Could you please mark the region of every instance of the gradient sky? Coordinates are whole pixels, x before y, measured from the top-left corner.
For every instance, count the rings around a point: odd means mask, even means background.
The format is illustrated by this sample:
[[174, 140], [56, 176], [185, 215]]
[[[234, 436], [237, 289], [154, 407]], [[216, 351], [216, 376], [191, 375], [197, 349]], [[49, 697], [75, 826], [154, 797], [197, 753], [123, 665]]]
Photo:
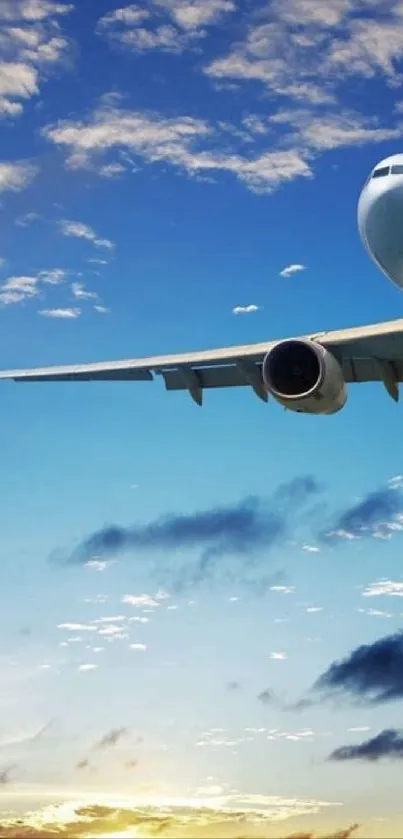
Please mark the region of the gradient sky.
[[[160, 835], [286, 836], [299, 830], [311, 835], [400, 836], [403, 825], [401, 797], [403, 670], [401, 534], [403, 527], [402, 411], [378, 383], [351, 387], [346, 409], [331, 417], [299, 416], [259, 401], [248, 388], [206, 393], [202, 410], [184, 393], [167, 394], [159, 382], [0, 385], [1, 611], [0, 772], [3, 836], [49, 837], [49, 823], [57, 823], [60, 836], [76, 835]], [[239, 344], [402, 317], [402, 296], [371, 263], [359, 240], [356, 222], [357, 196], [374, 163], [403, 149], [403, 4], [397, 0], [269, 0], [148, 0], [130, 5], [108, 0], [67, 3], [50, 0], [0, 0], [0, 258], [0, 367], [8, 368], [104, 360]], [[86, 800], [105, 809], [84, 811]]]

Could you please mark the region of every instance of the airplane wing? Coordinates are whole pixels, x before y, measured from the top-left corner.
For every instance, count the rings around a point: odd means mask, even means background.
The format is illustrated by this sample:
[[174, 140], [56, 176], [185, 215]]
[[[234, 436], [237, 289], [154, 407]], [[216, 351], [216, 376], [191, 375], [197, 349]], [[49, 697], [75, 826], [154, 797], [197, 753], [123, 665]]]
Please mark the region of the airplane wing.
[[[280, 341], [275, 341], [187, 353], [64, 366], [0, 371], [0, 379], [11, 379], [18, 382], [59, 381], [152, 381], [155, 374], [162, 376], [167, 390], [187, 390], [197, 404], [202, 405], [203, 389], [239, 386], [250, 386], [259, 398], [267, 402], [268, 395], [263, 385], [261, 371], [262, 362], [267, 352]], [[331, 351], [341, 364], [346, 382], [382, 381], [393, 399], [398, 400], [398, 382], [403, 381], [403, 319], [391, 321], [362, 327], [298, 336], [299, 340], [315, 341]]]

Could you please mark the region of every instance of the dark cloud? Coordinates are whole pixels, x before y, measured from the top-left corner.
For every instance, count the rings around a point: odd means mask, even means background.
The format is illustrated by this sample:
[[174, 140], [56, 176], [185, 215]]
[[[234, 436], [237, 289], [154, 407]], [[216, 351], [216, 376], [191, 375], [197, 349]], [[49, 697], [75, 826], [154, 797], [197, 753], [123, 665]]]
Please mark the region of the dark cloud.
[[76, 769], [79, 770], [84, 770], [89, 768], [90, 764], [89, 765], [89, 760], [86, 758], [81, 760], [76, 764]]
[[[248, 497], [233, 505], [217, 507], [188, 514], [169, 514], [145, 524], [140, 524], [127, 528], [113, 525], [105, 527], [89, 536], [66, 558], [61, 552], [53, 552], [52, 559], [58, 562], [83, 565], [93, 557], [114, 556], [129, 552], [139, 555], [150, 554], [153, 558], [157, 552], [163, 552], [164, 560], [172, 573], [171, 552], [182, 549], [199, 551], [199, 558], [195, 566], [188, 562], [185, 569], [181, 569], [178, 576], [185, 585], [209, 580], [218, 559], [239, 557], [242, 561], [242, 569], [245, 577], [245, 555], [253, 565], [253, 557], [285, 541], [295, 521], [294, 517], [308, 501], [319, 493], [321, 488], [312, 476], [302, 476], [282, 485], [266, 500], [256, 497]], [[256, 586], [256, 577], [252, 573], [251, 579]], [[273, 584], [271, 575], [269, 584]]]
[[14, 764], [7, 767], [2, 770], [0, 770], [0, 785], [3, 786], [9, 784], [11, 781], [11, 775], [13, 771], [17, 768], [15, 764]]
[[228, 690], [232, 691], [236, 691], [240, 689], [241, 686], [239, 681], [229, 681], [226, 686]]
[[130, 770], [138, 767], [139, 762], [137, 759], [134, 759], [127, 761], [124, 765], [126, 769]]
[[377, 761], [383, 758], [391, 758], [403, 760], [403, 731], [399, 731], [394, 729], [385, 729], [374, 737], [356, 745], [350, 745], [339, 747], [331, 753], [328, 759], [335, 761], [357, 760], [372, 761]]
[[399, 632], [379, 639], [374, 643], [357, 647], [343, 660], [332, 663], [328, 669], [319, 677], [314, 686], [314, 690], [323, 691], [328, 694], [342, 693], [374, 703], [382, 703], [403, 697], [403, 632]]
[[264, 689], [257, 697], [257, 698], [261, 703], [265, 705], [272, 704], [275, 700], [275, 698], [272, 692], [267, 689]]
[[113, 747], [118, 744], [119, 741], [128, 735], [129, 729], [125, 727], [120, 727], [122, 728], [113, 729], [105, 735], [95, 744], [94, 749], [104, 749], [108, 748]]
[[399, 488], [383, 488], [367, 495], [359, 502], [347, 508], [335, 518], [330, 527], [321, 532], [320, 536], [324, 541], [335, 540], [343, 538], [343, 534], [349, 534], [357, 536], [373, 535], [374, 532], [387, 532], [387, 526], [399, 513], [403, 512], [403, 494]]

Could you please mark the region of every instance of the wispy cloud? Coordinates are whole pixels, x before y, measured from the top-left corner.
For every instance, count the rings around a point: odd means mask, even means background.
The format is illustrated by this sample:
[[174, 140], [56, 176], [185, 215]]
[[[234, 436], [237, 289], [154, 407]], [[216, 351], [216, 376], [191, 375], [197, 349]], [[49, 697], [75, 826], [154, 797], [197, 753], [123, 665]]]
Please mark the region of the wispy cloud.
[[220, 562], [226, 557], [243, 557], [248, 554], [250, 569], [253, 565], [253, 556], [264, 550], [266, 554], [270, 549], [284, 541], [292, 525], [293, 517], [307, 501], [316, 496], [321, 488], [311, 476], [302, 476], [280, 486], [268, 501], [253, 497], [245, 499], [236, 504], [188, 514], [171, 514], [144, 525], [140, 524], [129, 528], [114, 526], [107, 527], [89, 536], [69, 557], [68, 562], [75, 564], [83, 564], [93, 557], [115, 556], [129, 552], [135, 555], [162, 553], [165, 558], [165, 566], [172, 574], [175, 565], [170, 558], [170, 553], [182, 549], [198, 551], [199, 557], [195, 565], [187, 564], [187, 571], [181, 568], [180, 575], [184, 582], [191, 573], [193, 582], [208, 580], [220, 567]]
[[331, 753], [328, 759], [334, 761], [360, 760], [365, 761], [375, 762], [381, 759], [388, 759], [403, 760], [403, 731], [399, 731], [394, 729], [385, 729], [375, 736], [361, 743], [343, 746], [336, 749]]
[[397, 581], [393, 581], [385, 579], [382, 579], [377, 582], [369, 585], [363, 590], [362, 595], [366, 597], [385, 596], [394, 596], [403, 597], [403, 582]]
[[79, 317], [82, 311], [78, 308], [68, 308], [60, 308], [44, 309], [39, 311], [40, 315], [50, 318], [59, 319], [73, 319]]
[[73, 295], [76, 299], [83, 300], [94, 300], [98, 299], [98, 293], [91, 291], [87, 291], [83, 283], [75, 282], [71, 285]]
[[330, 527], [322, 532], [321, 539], [326, 542], [343, 540], [369, 536], [388, 537], [395, 531], [403, 531], [403, 523], [400, 519], [403, 513], [403, 496], [400, 488], [386, 487], [370, 493], [361, 500], [348, 507], [334, 519]]
[[116, 246], [111, 240], [99, 237], [97, 233], [88, 225], [81, 222], [65, 220], [59, 221], [59, 228], [62, 235], [68, 237], [78, 238], [92, 242], [95, 246], [111, 250]]
[[285, 277], [290, 277], [299, 272], [306, 270], [306, 266], [302, 264], [298, 263], [292, 263], [280, 271], [280, 276]]
[[312, 172], [303, 152], [293, 148], [271, 148], [252, 158], [224, 150], [222, 130], [204, 120], [188, 117], [169, 118], [162, 115], [130, 111], [103, 103], [94, 112], [86, 122], [62, 121], [56, 125], [46, 127], [43, 133], [48, 140], [68, 151], [67, 164], [71, 167], [99, 167], [99, 162], [105, 153], [125, 148], [136, 156], [136, 161], [148, 164], [168, 163], [194, 177], [199, 177], [205, 174], [223, 171], [230, 172], [250, 188], [258, 192], [270, 192], [282, 183], [298, 177], [312, 177]]

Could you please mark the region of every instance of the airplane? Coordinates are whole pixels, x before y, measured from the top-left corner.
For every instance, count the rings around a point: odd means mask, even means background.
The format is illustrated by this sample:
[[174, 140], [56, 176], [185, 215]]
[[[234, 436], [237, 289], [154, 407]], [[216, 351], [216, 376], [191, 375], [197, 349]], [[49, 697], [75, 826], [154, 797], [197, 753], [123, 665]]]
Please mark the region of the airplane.
[[[403, 379], [403, 319], [366, 326], [318, 333], [274, 341], [202, 351], [115, 361], [64, 366], [0, 371], [0, 379], [10, 379], [19, 382], [58, 381], [154, 381], [154, 373], [163, 377], [167, 391], [187, 390], [196, 404], [202, 406], [204, 389], [249, 386], [260, 399], [266, 402], [270, 396], [288, 410], [308, 414], [329, 415], [340, 411], [347, 402], [347, 383], [380, 381], [394, 402], [399, 400], [399, 384]], [[358, 227], [361, 239], [370, 256], [385, 275], [399, 288], [403, 288], [403, 238], [402, 234], [403, 154], [396, 154], [380, 161], [370, 172], [359, 197], [357, 212]]]

